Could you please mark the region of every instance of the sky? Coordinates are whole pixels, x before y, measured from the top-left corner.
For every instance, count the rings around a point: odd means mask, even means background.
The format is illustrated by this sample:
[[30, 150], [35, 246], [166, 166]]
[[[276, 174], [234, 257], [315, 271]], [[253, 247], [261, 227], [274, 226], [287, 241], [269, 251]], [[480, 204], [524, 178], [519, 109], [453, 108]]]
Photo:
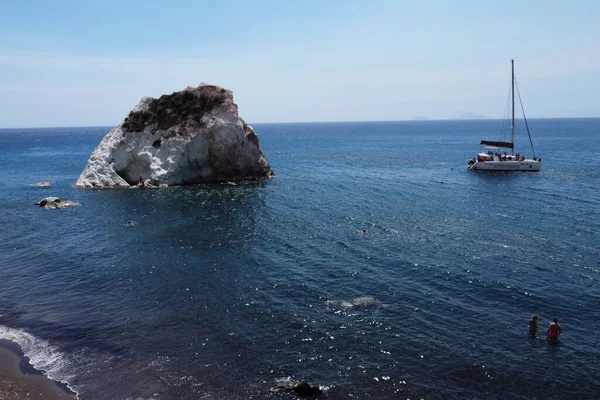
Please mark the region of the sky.
[[504, 117], [510, 88], [510, 60], [515, 58], [515, 72], [527, 118], [600, 117], [600, 1], [567, 1], [463, 1], [339, 0], [267, 1], [198, 0], [140, 1], [29, 0], [3, 2], [0, 15], [0, 127], [113, 126], [121, 122], [141, 98], [171, 93], [202, 82], [232, 89], [241, 116], [250, 123], [279, 122], [358, 121], [430, 119], [455, 119], [468, 112], [493, 118]]

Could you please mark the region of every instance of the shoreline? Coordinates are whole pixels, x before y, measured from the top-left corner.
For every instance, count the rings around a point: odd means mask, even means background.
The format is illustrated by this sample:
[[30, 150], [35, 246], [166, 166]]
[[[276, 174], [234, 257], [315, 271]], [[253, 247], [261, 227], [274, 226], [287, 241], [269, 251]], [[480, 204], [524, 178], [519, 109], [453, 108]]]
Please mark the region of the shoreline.
[[[50, 379], [33, 368], [22, 354], [19, 354], [12, 349], [13, 346], [0, 346], [0, 400], [17, 399], [36, 399], [59, 400], [77, 400], [76, 395], [65, 391], [58, 383]], [[25, 363], [25, 368], [21, 368], [23, 363]], [[24, 372], [23, 369], [33, 372]], [[18, 349], [18, 344], [14, 346]]]

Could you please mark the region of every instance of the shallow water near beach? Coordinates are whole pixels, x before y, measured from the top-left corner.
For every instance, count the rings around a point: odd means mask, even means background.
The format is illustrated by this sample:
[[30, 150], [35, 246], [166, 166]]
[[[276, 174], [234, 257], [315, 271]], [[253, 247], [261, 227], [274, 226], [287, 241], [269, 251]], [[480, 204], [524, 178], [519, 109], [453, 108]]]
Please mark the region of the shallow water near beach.
[[[536, 155], [544, 159], [540, 173], [486, 174], [467, 172], [466, 162], [479, 151], [479, 140], [496, 138], [502, 121], [444, 121], [254, 125], [263, 150], [277, 177], [266, 181], [150, 190], [85, 190], [72, 188], [95, 146], [111, 128], [64, 128], [0, 130], [0, 228], [0, 338], [17, 343], [34, 366], [78, 393], [81, 399], [293, 399], [291, 395], [270, 390], [282, 379], [301, 379], [322, 387], [324, 399], [457, 398], [595, 398], [599, 387], [600, 253], [600, 119], [594, 119], [530, 120]], [[76, 201], [82, 206], [61, 210], [45, 210], [32, 205], [48, 195]], [[545, 342], [544, 331], [556, 315], [563, 328], [560, 345], [550, 346]], [[539, 339], [527, 338], [527, 323], [532, 314], [540, 315]], [[516, 150], [530, 156], [526, 138], [519, 137]], [[51, 188], [27, 186], [40, 181], [54, 182]]]

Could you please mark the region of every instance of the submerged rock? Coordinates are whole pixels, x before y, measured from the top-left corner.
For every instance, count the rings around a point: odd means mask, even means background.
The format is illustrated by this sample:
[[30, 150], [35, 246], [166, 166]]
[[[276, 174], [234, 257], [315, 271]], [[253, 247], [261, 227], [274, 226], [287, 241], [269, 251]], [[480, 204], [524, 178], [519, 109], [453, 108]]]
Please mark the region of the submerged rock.
[[355, 306], [360, 307], [368, 307], [375, 306], [379, 304], [379, 302], [376, 298], [372, 297], [355, 297], [352, 302]]
[[30, 187], [50, 187], [52, 186], [52, 182], [46, 181], [41, 181], [43, 182], [38, 182], [33, 184], [27, 185]]
[[347, 301], [336, 299], [331, 299], [326, 301], [326, 305], [329, 307], [345, 309], [350, 308], [354, 306], [354, 304]]
[[218, 86], [202, 85], [196, 88], [188, 87], [182, 91], [156, 98], [143, 98], [124, 121], [109, 132], [94, 151], [75, 185], [84, 188], [149, 187], [257, 179], [275, 176], [259, 145], [258, 137], [254, 130], [239, 117], [237, 105], [233, 102], [233, 93]]
[[79, 206], [79, 203], [67, 200], [68, 201], [63, 201], [57, 197], [48, 197], [41, 200], [37, 203], [35, 205], [43, 207], [47, 209], [59, 209]]
[[285, 381], [278, 382], [275, 388], [277, 390], [284, 390], [291, 391], [295, 392], [298, 396], [314, 396], [322, 393], [322, 390], [318, 386], [314, 386], [304, 381], [284, 380]]
[[330, 299], [326, 301], [326, 305], [329, 307], [342, 310], [349, 309], [355, 307], [359, 307], [364, 308], [376, 306], [380, 305], [380, 301], [373, 297], [362, 296], [364, 297], [355, 297], [351, 302], [343, 300], [335, 299]]

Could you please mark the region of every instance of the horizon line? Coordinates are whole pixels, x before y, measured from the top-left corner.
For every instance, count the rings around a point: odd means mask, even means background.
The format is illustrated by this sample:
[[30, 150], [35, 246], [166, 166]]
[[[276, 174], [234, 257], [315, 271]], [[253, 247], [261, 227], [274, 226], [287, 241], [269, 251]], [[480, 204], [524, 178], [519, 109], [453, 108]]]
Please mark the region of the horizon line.
[[[297, 124], [331, 124], [354, 123], [362, 123], [407, 122], [465, 122], [488, 121], [501, 121], [506, 119], [504, 118], [460, 118], [444, 119], [446, 118], [437, 119], [433, 118], [429, 119], [420, 119], [388, 120], [350, 120], [342, 121], [338, 120], [324, 121], [298, 121], [276, 122], [250, 122], [247, 124], [252, 125]], [[86, 128], [104, 128], [111, 127], [113, 128], [119, 125], [74, 125], [72, 126], [39, 126], [27, 127], [23, 126], [15, 127], [0, 127], [0, 130], [5, 130], [42, 129], [63, 129]], [[600, 115], [595, 117], [538, 117], [530, 118], [527, 120], [554, 120], [577, 119], [600, 119]]]

